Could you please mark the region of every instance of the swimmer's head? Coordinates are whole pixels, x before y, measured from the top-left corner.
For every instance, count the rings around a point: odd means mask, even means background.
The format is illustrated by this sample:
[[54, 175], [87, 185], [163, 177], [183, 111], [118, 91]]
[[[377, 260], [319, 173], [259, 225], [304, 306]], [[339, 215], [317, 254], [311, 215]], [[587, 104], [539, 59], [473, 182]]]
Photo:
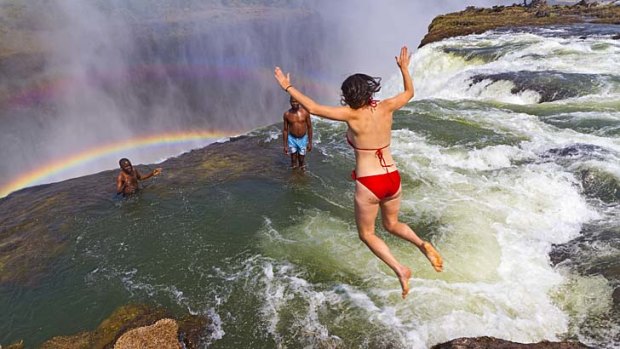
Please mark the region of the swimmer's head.
[[119, 160], [119, 165], [122, 170], [129, 173], [132, 169], [132, 165], [130, 161], [126, 158], [123, 158]]
[[370, 104], [374, 93], [378, 92], [381, 88], [380, 84], [381, 78], [369, 76], [365, 74], [358, 73], [350, 76], [344, 80], [341, 87], [342, 93], [341, 104], [347, 105], [353, 109], [358, 109]]
[[295, 99], [291, 96], [290, 99], [290, 104], [292, 108], [296, 110], [300, 107], [300, 103]]

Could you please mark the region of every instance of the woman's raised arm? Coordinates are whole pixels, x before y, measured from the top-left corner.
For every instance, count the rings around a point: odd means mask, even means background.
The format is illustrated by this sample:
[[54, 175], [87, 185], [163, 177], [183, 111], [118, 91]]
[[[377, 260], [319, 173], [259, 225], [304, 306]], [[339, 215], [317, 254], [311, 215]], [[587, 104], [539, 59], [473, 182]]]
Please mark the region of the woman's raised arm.
[[398, 66], [401, 72], [403, 79], [404, 91], [400, 93], [393, 97], [384, 100], [381, 104], [387, 105], [392, 111], [397, 110], [401, 108], [409, 102], [414, 95], [414, 91], [413, 82], [411, 76], [409, 72], [409, 66], [411, 55], [408, 51], [408, 47], [402, 46], [399, 57], [395, 57]]
[[274, 76], [281, 88], [291, 95], [296, 100], [311, 114], [333, 120], [342, 121], [348, 120], [350, 113], [350, 109], [342, 106], [336, 107], [322, 105], [316, 102], [293, 86], [290, 81], [290, 73], [284, 74], [280, 67], [275, 67]]

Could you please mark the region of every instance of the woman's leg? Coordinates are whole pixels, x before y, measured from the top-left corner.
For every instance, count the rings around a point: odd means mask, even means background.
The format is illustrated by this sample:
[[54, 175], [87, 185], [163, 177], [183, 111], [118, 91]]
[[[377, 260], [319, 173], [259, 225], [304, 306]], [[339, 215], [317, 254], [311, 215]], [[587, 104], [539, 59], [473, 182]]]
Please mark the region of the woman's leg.
[[375, 223], [379, 207], [379, 201], [373, 193], [358, 182], [356, 182], [355, 203], [355, 215], [358, 232], [360, 239], [368, 246], [371, 251], [394, 271], [399, 279], [402, 290], [402, 297], [405, 298], [409, 291], [409, 279], [411, 276], [411, 270], [398, 262], [382, 239], [375, 235]]
[[393, 197], [382, 200], [380, 204], [381, 209], [383, 226], [388, 232], [412, 243], [417, 246], [420, 250], [429, 260], [436, 271], [440, 273], [443, 269], [443, 263], [442, 258], [431, 244], [421, 239], [408, 225], [398, 221], [398, 216], [400, 208], [401, 198], [401, 189]]

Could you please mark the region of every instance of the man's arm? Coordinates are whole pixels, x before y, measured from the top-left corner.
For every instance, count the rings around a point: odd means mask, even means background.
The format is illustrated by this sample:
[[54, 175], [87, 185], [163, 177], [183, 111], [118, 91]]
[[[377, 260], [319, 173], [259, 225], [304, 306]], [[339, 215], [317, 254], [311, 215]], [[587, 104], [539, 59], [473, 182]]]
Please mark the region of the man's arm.
[[140, 180], [144, 180], [157, 175], [160, 174], [162, 169], [160, 168], [156, 168], [156, 169], [152, 171], [148, 174], [144, 176], [143, 176], [138, 172], [140, 171], [135, 170], [136, 172], [137, 178]]
[[284, 153], [287, 154], [288, 154], [288, 122], [286, 116], [286, 112], [283, 116], [284, 123], [283, 126], [283, 141]]
[[125, 183], [122, 173], [119, 173], [116, 180], [116, 191], [118, 195], [124, 191]]
[[306, 112], [307, 114], [306, 121], [308, 137], [307, 151], [311, 151], [312, 149], [313, 130], [312, 127], [311, 116], [310, 114]]

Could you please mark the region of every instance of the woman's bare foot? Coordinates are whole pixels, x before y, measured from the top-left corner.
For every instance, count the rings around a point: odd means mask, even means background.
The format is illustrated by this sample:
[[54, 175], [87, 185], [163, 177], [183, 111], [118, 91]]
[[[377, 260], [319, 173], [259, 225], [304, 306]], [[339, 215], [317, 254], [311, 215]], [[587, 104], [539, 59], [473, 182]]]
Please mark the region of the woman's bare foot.
[[402, 290], [402, 298], [405, 299], [409, 292], [409, 278], [410, 280], [412, 274], [410, 269], [403, 265], [397, 274]]
[[424, 241], [420, 247], [420, 249], [431, 263], [433, 267], [437, 272], [441, 272], [443, 269], [443, 261], [441, 256], [440, 255], [430, 243], [426, 241]]

